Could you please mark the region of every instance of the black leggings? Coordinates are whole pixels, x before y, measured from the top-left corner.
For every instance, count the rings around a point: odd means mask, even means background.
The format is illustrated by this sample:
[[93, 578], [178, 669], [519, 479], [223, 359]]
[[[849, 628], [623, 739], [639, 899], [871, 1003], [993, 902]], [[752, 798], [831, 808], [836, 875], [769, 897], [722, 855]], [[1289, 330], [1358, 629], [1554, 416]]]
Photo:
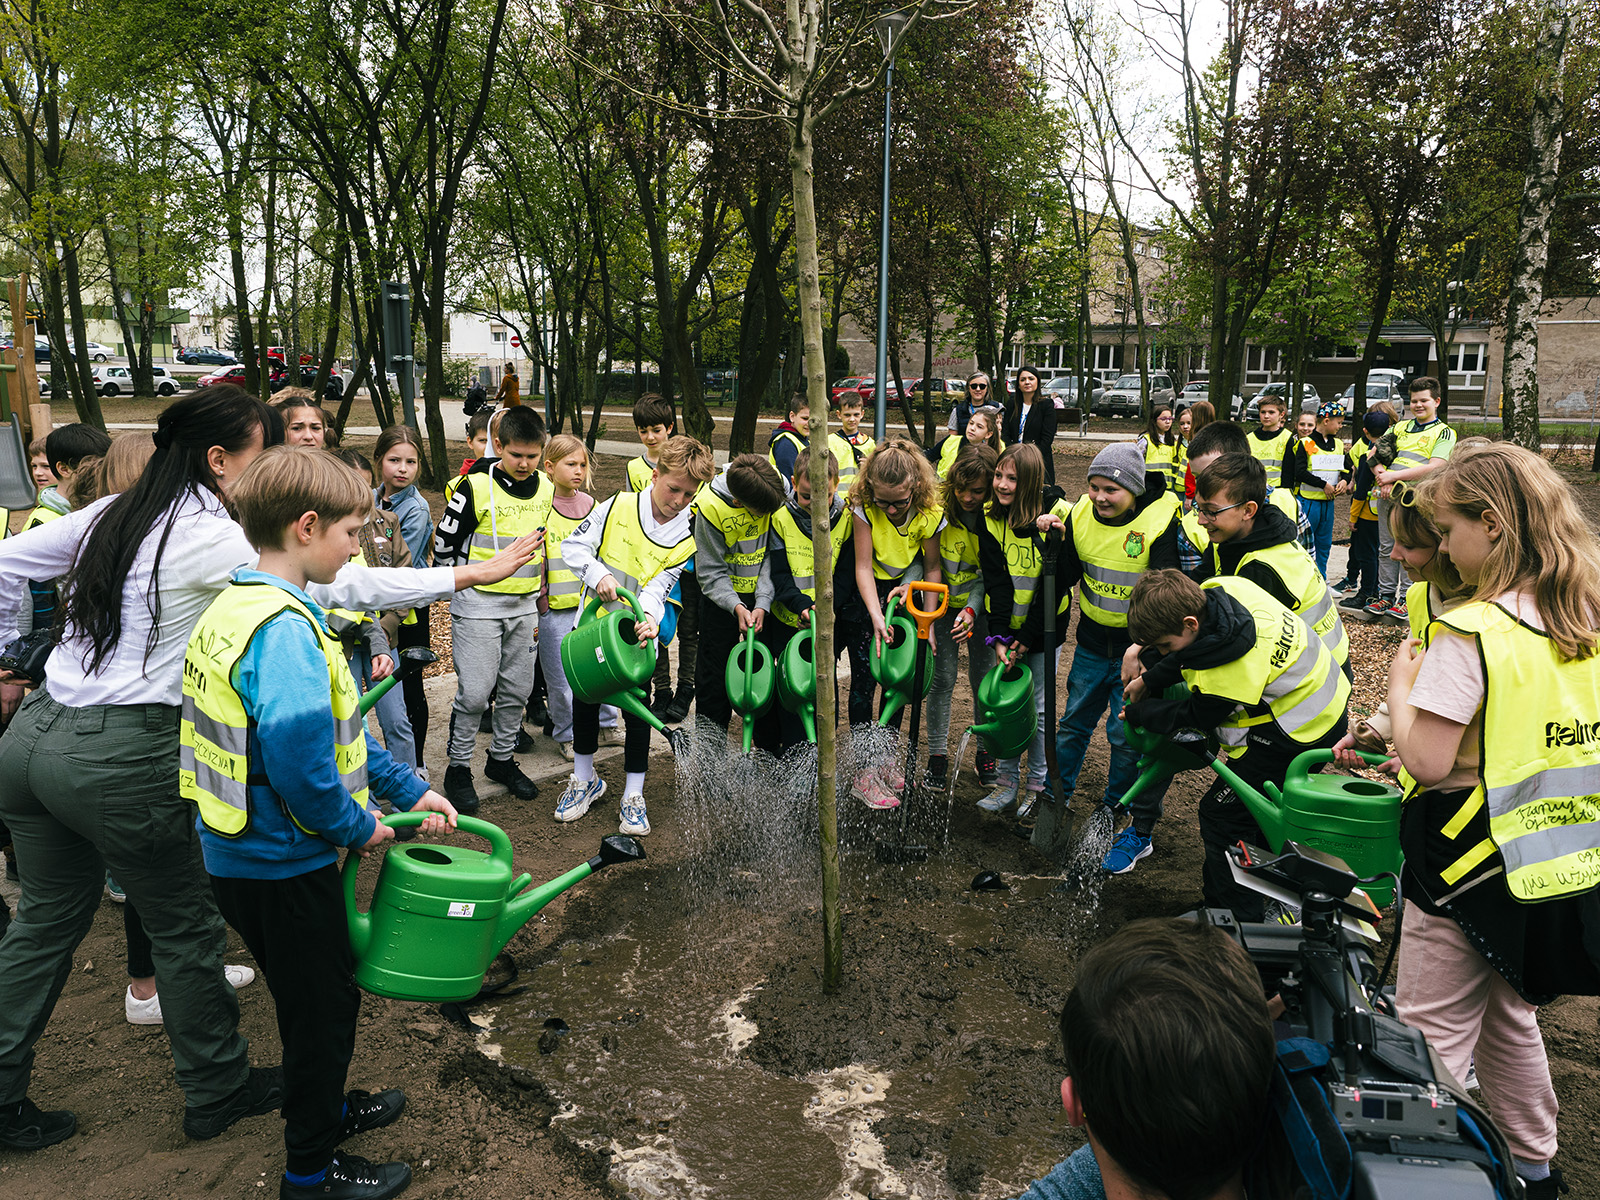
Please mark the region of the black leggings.
[[[425, 763], [425, 750], [429, 720], [429, 713], [422, 674], [418, 673], [403, 679], [400, 684], [409, 720], [412, 728], [418, 763]], [[417, 618], [415, 625], [401, 624], [398, 637], [399, 648], [430, 647], [430, 609], [426, 606], [420, 606], [415, 611]]]

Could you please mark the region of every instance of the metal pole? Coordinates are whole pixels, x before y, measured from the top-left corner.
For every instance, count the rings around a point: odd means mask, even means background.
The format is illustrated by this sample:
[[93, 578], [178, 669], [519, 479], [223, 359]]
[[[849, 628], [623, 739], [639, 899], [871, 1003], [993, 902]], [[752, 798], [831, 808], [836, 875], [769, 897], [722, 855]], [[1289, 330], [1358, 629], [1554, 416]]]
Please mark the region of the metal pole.
[[891, 166], [891, 134], [893, 61], [892, 56], [887, 63], [884, 115], [880, 253], [878, 280], [878, 316], [876, 353], [874, 439], [881, 444], [885, 438], [887, 407], [886, 395], [887, 355], [889, 240]]

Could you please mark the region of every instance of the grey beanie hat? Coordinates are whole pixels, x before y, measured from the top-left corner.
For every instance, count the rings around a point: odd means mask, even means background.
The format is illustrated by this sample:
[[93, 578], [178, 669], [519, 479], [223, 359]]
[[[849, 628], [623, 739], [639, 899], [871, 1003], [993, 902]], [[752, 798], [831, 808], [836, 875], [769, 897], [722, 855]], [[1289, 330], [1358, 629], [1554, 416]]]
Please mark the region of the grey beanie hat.
[[1146, 464], [1144, 455], [1136, 443], [1128, 442], [1109, 445], [1094, 458], [1088, 472], [1089, 477], [1098, 476], [1112, 481], [1135, 496], [1142, 496], [1146, 490], [1145, 481]]

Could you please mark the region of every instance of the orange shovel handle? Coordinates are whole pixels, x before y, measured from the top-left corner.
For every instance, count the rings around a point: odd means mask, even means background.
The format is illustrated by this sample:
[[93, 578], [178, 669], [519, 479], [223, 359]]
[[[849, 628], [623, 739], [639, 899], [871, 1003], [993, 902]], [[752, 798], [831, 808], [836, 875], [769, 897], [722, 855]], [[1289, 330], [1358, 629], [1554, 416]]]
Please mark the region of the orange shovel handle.
[[[919, 640], [928, 640], [933, 623], [947, 611], [949, 596], [949, 588], [941, 583], [931, 583], [923, 581], [915, 581], [908, 584], [904, 610], [915, 620]], [[930, 611], [919, 607], [915, 601], [919, 591], [938, 596], [938, 607]]]

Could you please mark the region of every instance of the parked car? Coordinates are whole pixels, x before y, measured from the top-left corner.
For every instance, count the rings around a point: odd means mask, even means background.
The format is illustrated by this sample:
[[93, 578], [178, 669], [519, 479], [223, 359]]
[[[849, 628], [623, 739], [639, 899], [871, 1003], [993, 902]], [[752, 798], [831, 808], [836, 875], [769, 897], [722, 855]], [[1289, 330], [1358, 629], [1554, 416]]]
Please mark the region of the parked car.
[[[1141, 380], [1139, 373], [1121, 375], [1094, 403], [1094, 410], [1097, 414], [1138, 416], [1142, 415]], [[1174, 396], [1173, 380], [1165, 373], [1156, 372], [1149, 375], [1151, 401], [1155, 404], [1163, 404], [1171, 402]]]
[[[929, 390], [933, 406], [936, 411], [945, 412], [966, 398], [966, 385], [964, 380], [935, 377], [929, 377]], [[913, 404], [921, 404], [924, 380], [917, 378], [904, 380], [907, 395]]]
[[185, 349], [179, 356], [179, 362], [190, 365], [202, 364], [213, 365], [232, 365], [238, 361], [234, 355], [210, 346]]
[[[1041, 385], [1041, 390], [1052, 399], [1057, 410], [1074, 409], [1081, 407], [1078, 390], [1078, 380], [1076, 376], [1068, 375], [1054, 378]], [[1089, 380], [1090, 386], [1090, 405], [1091, 409], [1098, 404], [1107, 389], [1091, 376]]]
[[85, 344], [81, 353], [86, 354], [93, 362], [104, 363], [111, 357], [117, 355], [115, 351], [97, 342], [90, 341]]
[[[1268, 384], [1258, 391], [1251, 401], [1253, 411], [1263, 397], [1273, 397], [1283, 401], [1289, 394], [1289, 384], [1283, 381]], [[1300, 412], [1314, 412], [1323, 400], [1313, 384], [1302, 384], [1298, 395], [1300, 399]], [[1291, 402], [1286, 408], [1292, 413], [1296, 410]]]
[[[1366, 400], [1368, 408], [1379, 401], [1388, 401], [1403, 413], [1409, 401], [1409, 396], [1402, 378], [1386, 377], [1375, 379], [1369, 376], [1366, 387]], [[1353, 415], [1355, 385], [1351, 383], [1339, 396], [1346, 419]]]
[[199, 378], [196, 382], [197, 387], [206, 387], [220, 383], [230, 383], [242, 386], [245, 378], [245, 368], [241, 363], [229, 366], [224, 366]]
[[152, 373], [154, 390], [158, 396], [167, 397], [178, 394], [182, 388], [182, 384], [166, 366], [153, 365], [151, 369]]
[[859, 395], [859, 388], [864, 381], [863, 377], [853, 376], [839, 380], [829, 388], [830, 403], [835, 406], [839, 404], [841, 396], [846, 393], [855, 393]]
[[114, 365], [103, 365], [93, 368], [93, 379], [96, 392], [103, 396], [113, 397], [123, 393], [132, 394], [134, 387], [130, 369], [126, 366]]

